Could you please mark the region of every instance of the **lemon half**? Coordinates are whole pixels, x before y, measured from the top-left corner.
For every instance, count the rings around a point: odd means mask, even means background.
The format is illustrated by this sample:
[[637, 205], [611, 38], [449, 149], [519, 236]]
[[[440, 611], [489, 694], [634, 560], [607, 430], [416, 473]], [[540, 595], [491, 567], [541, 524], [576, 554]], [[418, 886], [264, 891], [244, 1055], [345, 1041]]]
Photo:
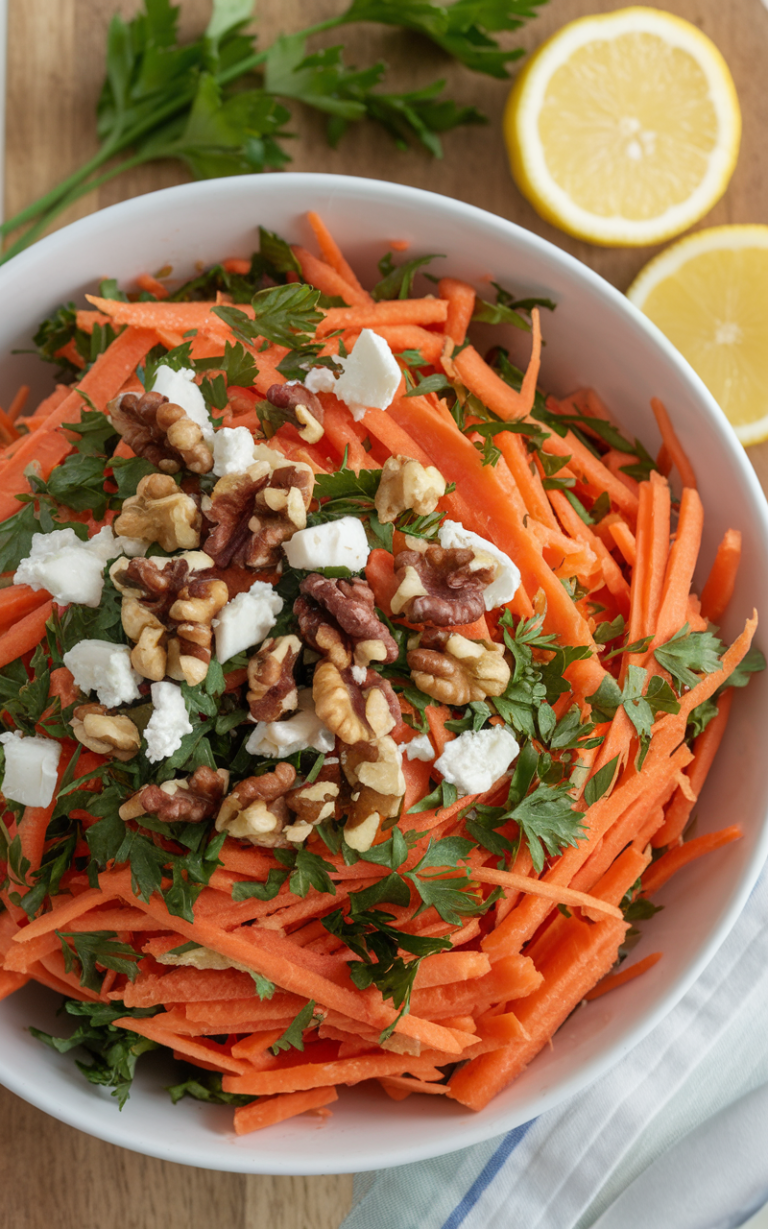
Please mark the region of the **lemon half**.
[[627, 291], [629, 299], [656, 324], [699, 374], [728, 418], [742, 444], [749, 445], [768, 438], [768, 225], [732, 225], [706, 229], [677, 242], [647, 264]]
[[714, 44], [696, 26], [668, 13], [647, 7], [632, 7], [603, 15], [581, 18], [566, 25], [538, 49], [516, 81], [505, 109], [504, 128], [514, 180], [542, 217], [567, 232], [600, 245], [642, 245], [656, 243], [677, 235], [704, 215], [723, 194], [735, 166], [741, 134], [741, 118], [736, 92], [728, 67]]

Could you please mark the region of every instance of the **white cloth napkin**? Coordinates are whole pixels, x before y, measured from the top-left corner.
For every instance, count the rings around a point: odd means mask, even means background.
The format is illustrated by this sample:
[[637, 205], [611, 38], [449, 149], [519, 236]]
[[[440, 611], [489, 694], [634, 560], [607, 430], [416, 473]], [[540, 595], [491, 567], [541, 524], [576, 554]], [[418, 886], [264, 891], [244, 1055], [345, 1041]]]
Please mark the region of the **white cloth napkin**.
[[[522, 1224], [528, 1229], [588, 1229], [641, 1172], [692, 1129], [768, 1079], [768, 871], [764, 870], [738, 922], [700, 978], [669, 1016], [621, 1062], [581, 1094], [509, 1134], [436, 1160], [360, 1176], [356, 1181], [356, 1204], [341, 1229], [505, 1229]], [[689, 1196], [697, 1175], [658, 1167], [664, 1229], [716, 1229], [705, 1207], [691, 1221]], [[733, 1161], [721, 1179], [736, 1212], [744, 1203], [753, 1174]], [[761, 1132], [768, 1152], [768, 1119]]]

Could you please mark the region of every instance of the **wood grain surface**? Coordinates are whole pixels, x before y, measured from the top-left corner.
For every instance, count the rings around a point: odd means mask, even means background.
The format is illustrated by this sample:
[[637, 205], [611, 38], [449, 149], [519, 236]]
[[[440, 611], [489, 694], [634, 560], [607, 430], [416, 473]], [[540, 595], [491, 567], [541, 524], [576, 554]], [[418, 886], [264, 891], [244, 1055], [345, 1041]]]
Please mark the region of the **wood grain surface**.
[[[221, 1174], [149, 1159], [86, 1137], [0, 1089], [0, 1229], [282, 1229], [336, 1229], [350, 1206], [352, 1187], [350, 1177], [285, 1178]], [[656, 249], [601, 249], [569, 238], [542, 221], [515, 189], [508, 173], [499, 119], [509, 85], [466, 72], [423, 43], [370, 25], [345, 31], [350, 61], [361, 66], [383, 57], [392, 64], [394, 88], [411, 88], [443, 76], [453, 97], [480, 106], [490, 117], [491, 125], [446, 135], [444, 161], [433, 161], [419, 152], [399, 153], [385, 135], [364, 124], [349, 133], [337, 151], [326, 146], [323, 120], [295, 107], [292, 169], [364, 175], [419, 186], [481, 206], [529, 228], [572, 253], [623, 290]], [[110, 16], [116, 9], [128, 17], [139, 8], [138, 0], [9, 0], [5, 212], [10, 216], [81, 163], [95, 149], [94, 108], [103, 77], [105, 35]], [[697, 24], [719, 46], [733, 73], [743, 110], [744, 132], [739, 163], [727, 193], [701, 225], [768, 221], [768, 94], [763, 83], [768, 56], [768, 12], [760, 0], [667, 0], [663, 7]], [[189, 178], [177, 163], [144, 168], [117, 179], [81, 201], [60, 220], [61, 225], [108, 204]], [[343, 0], [259, 0], [259, 27], [262, 46], [282, 31], [291, 32], [343, 9]], [[531, 49], [573, 17], [618, 8], [621, 0], [552, 0], [519, 36], [520, 44]], [[210, 0], [181, 0], [183, 32], [191, 36], [205, 26]], [[762, 482], [768, 486], [767, 443], [749, 451]]]

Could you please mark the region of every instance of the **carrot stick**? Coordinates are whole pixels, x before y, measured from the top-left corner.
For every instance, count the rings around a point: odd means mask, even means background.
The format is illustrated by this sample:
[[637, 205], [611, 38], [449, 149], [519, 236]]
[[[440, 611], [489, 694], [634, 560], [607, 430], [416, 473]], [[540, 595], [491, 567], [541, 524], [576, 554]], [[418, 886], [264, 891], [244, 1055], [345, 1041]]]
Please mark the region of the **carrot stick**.
[[647, 956], [628, 968], [624, 968], [618, 973], [604, 977], [597, 985], [584, 996], [585, 1001], [592, 1001], [613, 990], [633, 980], [653, 967], [662, 957], [662, 952], [655, 952]]
[[30, 979], [29, 975], [0, 969], [0, 1001], [7, 997], [27, 983]]
[[702, 591], [701, 600], [701, 614], [710, 622], [719, 624], [733, 594], [741, 556], [742, 536], [738, 530], [728, 529], [719, 545], [711, 571]]
[[29, 396], [30, 386], [23, 384], [19, 388], [14, 396], [8, 409], [7, 416], [11, 423], [15, 423], [18, 417], [22, 414]]
[[516, 1042], [472, 1060], [457, 1070], [449, 1081], [450, 1096], [472, 1109], [480, 1110], [530, 1062], [589, 990], [612, 966], [627, 928], [625, 923], [611, 918], [592, 925], [574, 917], [568, 919], [562, 944], [542, 968], [544, 979], [540, 988], [511, 1006], [530, 1039]]
[[306, 249], [298, 245], [291, 245], [291, 250], [298, 260], [302, 270], [302, 276], [305, 281], [327, 295], [341, 298], [351, 306], [366, 306], [370, 301], [370, 297], [366, 291], [358, 289], [326, 262], [317, 258]]
[[335, 1087], [326, 1087], [317, 1089], [279, 1095], [268, 1100], [259, 1100], [249, 1105], [236, 1107], [234, 1114], [234, 1126], [237, 1135], [243, 1135], [286, 1120], [309, 1111], [318, 1109], [339, 1099]]
[[704, 834], [668, 851], [652, 865], [643, 877], [642, 890], [644, 896], [651, 896], [662, 887], [674, 873], [701, 855], [711, 852], [742, 836], [742, 831], [739, 825], [733, 825], [712, 833]]
[[402, 1076], [383, 1077], [378, 1081], [387, 1092], [396, 1091], [403, 1095], [392, 1098], [399, 1101], [412, 1093], [422, 1093], [434, 1095], [445, 1095], [448, 1091], [447, 1085], [443, 1084], [429, 1083], [424, 1081]]
[[[641, 876], [651, 861], [651, 854], [630, 846], [623, 851], [590, 890], [592, 895], [608, 902], [619, 905], [624, 896]], [[583, 910], [584, 915], [594, 921], [600, 921], [600, 914], [588, 907]]]
[[584, 907], [603, 915], [618, 918], [623, 916], [620, 910], [606, 901], [570, 889], [561, 884], [556, 885], [526, 876], [484, 867], [473, 869], [472, 876], [480, 882], [492, 884], [545, 898], [555, 903]]
[[525, 408], [526, 415], [531, 413], [534, 403], [540, 366], [542, 339], [540, 320], [540, 311], [539, 307], [534, 307], [531, 312], [532, 328], [532, 350], [530, 360], [523, 379], [520, 392], [521, 400]]
[[51, 600], [46, 600], [43, 605], [38, 607], [27, 614], [0, 637], [0, 667], [6, 666], [17, 658], [30, 651], [38, 645], [45, 634], [45, 625], [52, 613], [53, 604]]
[[338, 329], [359, 329], [390, 325], [419, 325], [443, 323], [448, 316], [448, 305], [443, 299], [426, 298], [383, 301], [375, 303], [369, 300], [367, 305], [341, 308], [328, 308], [324, 319], [317, 327], [318, 339]]
[[503, 431], [494, 437], [494, 443], [500, 450], [521, 493], [528, 513], [541, 523], [553, 529], [557, 527], [557, 523], [543, 487], [541, 478], [537, 468], [532, 471], [522, 438], [507, 431]]
[[601, 461], [597, 458], [569, 431], [564, 438], [552, 431], [541, 447], [549, 454], [570, 458], [569, 463], [571, 469], [578, 475], [594, 490], [596, 496], [606, 490], [612, 502], [633, 524], [637, 514], [638, 500], [610, 471]]
[[313, 211], [308, 211], [307, 218], [313, 230], [322, 254], [323, 260], [329, 265], [355, 290], [372, 302], [370, 295], [365, 291], [351, 267], [343, 255], [338, 245], [317, 213]]
[[470, 344], [451, 360], [460, 379], [475, 396], [494, 413], [505, 420], [513, 420], [525, 417], [529, 409], [522, 395], [501, 379]]
[[260, 1096], [326, 1087], [338, 1084], [352, 1085], [367, 1079], [390, 1075], [401, 1075], [411, 1070], [417, 1075], [422, 1069], [431, 1065], [429, 1052], [419, 1058], [387, 1052], [379, 1054], [370, 1054], [320, 1063], [306, 1062], [282, 1069], [263, 1071], [251, 1071], [243, 1075], [224, 1076], [222, 1086], [224, 1091], [248, 1093]]
[[672, 463], [678, 470], [683, 486], [695, 489], [697, 485], [694, 471], [673, 427], [667, 409], [659, 399], [654, 397], [651, 401], [651, 407], [662, 436], [663, 444]]
[[626, 562], [630, 567], [634, 567], [636, 562], [636, 541], [635, 537], [625, 522], [620, 521], [610, 523], [609, 531], [620, 550]]
[[220, 1047], [198, 1042], [175, 1033], [163, 1025], [161, 1016], [149, 1018], [138, 1018], [134, 1016], [126, 1016], [114, 1021], [115, 1026], [138, 1034], [185, 1055], [193, 1060], [198, 1059], [215, 1063], [217, 1068], [238, 1075], [244, 1075], [248, 1068], [248, 1063], [233, 1058], [224, 1052]]
[[[725, 731], [733, 697], [733, 690], [728, 688], [719, 699], [717, 716], [712, 719], [694, 742], [693, 761], [687, 773], [690, 783], [690, 792], [698, 799]], [[656, 848], [676, 843], [682, 836], [695, 802], [689, 799], [679, 787], [666, 813], [665, 822], [655, 835], [652, 843]]]
[[9, 415], [0, 408], [0, 429], [5, 438], [5, 442], [12, 442], [20, 437], [20, 433], [14, 425]]
[[441, 299], [447, 300], [448, 308], [444, 330], [446, 336], [451, 338], [456, 346], [463, 344], [474, 311], [476, 296], [474, 288], [466, 283], [454, 278], [442, 278], [438, 284], [438, 293]]
[[159, 300], [167, 299], [169, 294], [168, 288], [153, 275], [146, 273], [142, 273], [138, 275], [136, 280], [141, 290], [153, 295]]
[[18, 931], [14, 938], [14, 942], [24, 944], [40, 936], [61, 928], [77, 917], [93, 908], [98, 904], [102, 904], [117, 892], [112, 892], [112, 886], [108, 883], [97, 889], [90, 889], [77, 896], [65, 896], [57, 897], [51, 910], [43, 914]]
[[[655, 635], [650, 651], [668, 640], [682, 628], [688, 615], [688, 598], [700, 546], [703, 526], [703, 506], [696, 490], [686, 486], [682, 495], [676, 539], [669, 554], [660, 609], [655, 625]], [[654, 630], [654, 624], [649, 623], [647, 635]]]
[[[669, 545], [670, 531], [670, 493], [668, 483], [654, 471], [651, 475], [650, 482], [651, 505], [650, 510], [650, 529], [648, 563], [644, 578], [643, 607], [643, 635], [651, 635], [658, 626], [665, 578], [669, 575], [668, 558], [670, 568], [672, 563]], [[690, 585], [686, 584], [686, 595]]]
[[44, 603], [47, 599], [47, 593], [43, 590], [33, 590], [27, 585], [12, 585], [0, 591], [0, 626], [6, 631], [6, 625], [17, 621]]
[[422, 989], [433, 986], [475, 979], [490, 972], [491, 966], [488, 956], [478, 952], [458, 952], [450, 951], [427, 956], [421, 962], [414, 981], [414, 989]]

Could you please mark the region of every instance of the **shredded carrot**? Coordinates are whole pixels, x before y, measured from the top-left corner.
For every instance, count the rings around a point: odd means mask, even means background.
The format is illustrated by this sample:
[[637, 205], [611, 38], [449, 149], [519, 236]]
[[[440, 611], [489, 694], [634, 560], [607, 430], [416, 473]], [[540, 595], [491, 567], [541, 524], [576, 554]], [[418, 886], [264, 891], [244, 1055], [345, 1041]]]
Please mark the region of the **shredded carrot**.
[[715, 560], [701, 595], [701, 612], [704, 618], [718, 625], [731, 599], [735, 586], [741, 555], [742, 540], [740, 531], [728, 529], [718, 547]]
[[668, 457], [677, 470], [684, 487], [696, 488], [696, 477], [689, 460], [673, 428], [667, 409], [659, 399], [654, 397], [651, 401], [651, 406], [663, 439], [663, 446], [667, 452], [661, 457], [664, 464]]
[[662, 957], [662, 952], [654, 952], [629, 967], [621, 969], [618, 973], [604, 977], [597, 985], [584, 996], [585, 1001], [589, 1002], [633, 980], [653, 967]]

